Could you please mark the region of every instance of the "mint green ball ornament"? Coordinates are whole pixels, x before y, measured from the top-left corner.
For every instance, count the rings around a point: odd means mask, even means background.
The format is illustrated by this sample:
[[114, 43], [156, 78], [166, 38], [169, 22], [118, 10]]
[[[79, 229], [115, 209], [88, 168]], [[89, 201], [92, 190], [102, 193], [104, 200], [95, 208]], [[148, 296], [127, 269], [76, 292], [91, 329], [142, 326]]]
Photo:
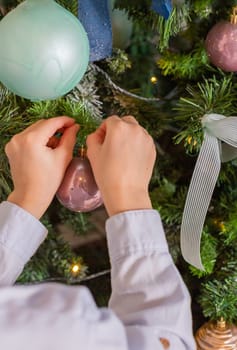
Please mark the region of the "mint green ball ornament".
[[17, 95], [36, 101], [38, 100], [55, 99], [65, 94], [75, 87], [83, 76], [87, 68], [89, 60], [89, 44], [86, 32], [80, 22], [73, 14], [62, 7], [53, 0], [26, 0], [5, 16], [0, 23], [0, 80], [6, 87]]

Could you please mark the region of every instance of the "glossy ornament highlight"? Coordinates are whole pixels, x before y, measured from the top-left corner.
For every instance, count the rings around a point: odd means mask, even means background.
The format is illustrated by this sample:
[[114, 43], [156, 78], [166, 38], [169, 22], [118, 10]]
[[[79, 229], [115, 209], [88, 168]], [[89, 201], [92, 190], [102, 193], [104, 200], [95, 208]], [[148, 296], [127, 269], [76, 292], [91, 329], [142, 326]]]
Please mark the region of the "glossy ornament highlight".
[[207, 36], [205, 43], [207, 53], [210, 60], [212, 64], [220, 68], [224, 71], [229, 72], [233, 72], [237, 71], [237, 39], [236, 41], [237, 33], [237, 6], [233, 10], [230, 21], [223, 21], [216, 24], [210, 31]]
[[91, 166], [88, 159], [83, 155], [82, 156], [73, 158], [69, 165], [67, 169], [63, 180], [58, 190], [56, 195], [61, 204], [67, 208], [73, 211], [78, 212], [87, 212], [91, 211], [95, 209], [103, 204], [102, 198], [99, 190], [95, 181]]
[[83, 76], [87, 68], [89, 59], [89, 45], [87, 35], [79, 20], [70, 12], [58, 4], [53, 0], [26, 0], [6, 15], [0, 23], [0, 81], [11, 91], [20, 96], [33, 100], [55, 99], [65, 94], [75, 87]]
[[197, 330], [195, 337], [197, 346], [197, 350], [225, 350], [236, 349], [237, 339], [237, 327], [234, 325], [230, 325], [226, 323], [222, 318], [220, 321], [214, 322], [208, 321], [210, 322], [205, 323], [202, 327]]

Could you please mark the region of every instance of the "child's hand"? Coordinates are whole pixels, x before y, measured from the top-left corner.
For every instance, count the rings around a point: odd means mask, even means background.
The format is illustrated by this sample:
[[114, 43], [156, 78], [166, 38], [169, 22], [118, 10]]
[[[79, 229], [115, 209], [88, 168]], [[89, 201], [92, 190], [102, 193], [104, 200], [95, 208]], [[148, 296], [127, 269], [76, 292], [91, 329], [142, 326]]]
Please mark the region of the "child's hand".
[[[79, 128], [72, 118], [64, 116], [38, 121], [20, 133], [14, 136], [6, 146], [5, 149], [10, 164], [10, 168], [14, 185], [14, 191], [8, 196], [8, 201], [13, 202], [29, 212], [37, 218], [41, 217], [48, 207], [52, 200], [63, 178], [66, 169], [72, 157], [73, 148], [76, 140], [76, 134]], [[65, 128], [63, 134], [58, 144], [50, 148], [50, 143], [54, 134], [61, 128]]]
[[87, 144], [88, 148], [87, 153], [89, 159], [94, 173], [97, 184], [101, 192], [103, 200], [109, 215], [113, 215], [120, 212], [130, 210], [151, 208], [151, 204], [148, 192], [148, 187], [152, 172], [156, 156], [155, 146], [151, 137], [144, 128], [140, 126], [133, 116], [128, 116], [121, 118], [117, 116], [113, 116], [106, 119], [96, 131], [87, 137]]

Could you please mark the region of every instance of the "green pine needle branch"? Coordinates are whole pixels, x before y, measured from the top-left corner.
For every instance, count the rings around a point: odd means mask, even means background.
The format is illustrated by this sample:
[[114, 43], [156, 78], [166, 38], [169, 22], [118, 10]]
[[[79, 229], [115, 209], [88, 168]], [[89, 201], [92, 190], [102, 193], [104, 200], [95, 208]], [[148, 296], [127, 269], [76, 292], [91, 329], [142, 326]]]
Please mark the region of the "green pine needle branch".
[[182, 4], [182, 6], [178, 5], [174, 5], [171, 14], [167, 20], [166, 20], [155, 12], [151, 10], [151, 0], [140, 0], [135, 2], [133, 1], [129, 2], [125, 0], [116, 0], [115, 8], [122, 9], [126, 11], [130, 17], [142, 27], [143, 26], [147, 29], [148, 27], [158, 33], [158, 41], [157, 46], [161, 52], [168, 47], [170, 38], [175, 35], [182, 31], [184, 23], [188, 22], [190, 21], [189, 14], [190, 6], [189, 2]]
[[214, 113], [221, 114], [228, 116], [232, 115], [236, 113], [236, 101], [237, 93], [236, 86], [232, 80], [232, 74], [219, 79], [215, 76], [209, 79], [204, 79], [203, 83], [199, 83], [194, 87], [189, 85], [186, 90], [187, 92], [187, 97], [181, 97], [175, 109], [177, 113], [176, 119], [179, 121], [183, 128], [183, 130], [176, 135], [174, 139], [178, 145], [181, 141], [185, 141], [186, 152], [193, 151], [194, 147], [197, 153], [201, 145], [203, 136], [202, 121], [202, 117], [206, 114]]
[[204, 269], [205, 270], [200, 270], [190, 265], [189, 268], [192, 274], [193, 275], [199, 278], [203, 277], [204, 276], [209, 275], [213, 272], [217, 257], [217, 239], [213, 237], [210, 233], [209, 234], [206, 228], [205, 228], [202, 233], [201, 244], [201, 258]]
[[167, 179], [163, 179], [159, 187], [157, 187], [150, 192], [153, 208], [159, 211], [160, 214], [164, 223], [168, 225], [172, 225], [176, 224], [180, 225], [187, 191], [187, 189], [182, 187], [176, 188], [176, 186], [168, 181]]
[[210, 280], [202, 284], [201, 290], [201, 294], [199, 300], [201, 306], [205, 317], [207, 317], [211, 320], [216, 321], [223, 317], [226, 322], [233, 323], [237, 321], [237, 300], [236, 296], [237, 284], [237, 279], [230, 276], [223, 280]]
[[168, 51], [164, 52], [160, 58], [157, 63], [162, 72], [163, 76], [171, 75], [175, 77], [175, 78], [186, 79], [194, 80], [200, 77], [207, 68], [209, 60], [204, 47], [200, 45], [190, 53], [187, 54], [175, 53]]

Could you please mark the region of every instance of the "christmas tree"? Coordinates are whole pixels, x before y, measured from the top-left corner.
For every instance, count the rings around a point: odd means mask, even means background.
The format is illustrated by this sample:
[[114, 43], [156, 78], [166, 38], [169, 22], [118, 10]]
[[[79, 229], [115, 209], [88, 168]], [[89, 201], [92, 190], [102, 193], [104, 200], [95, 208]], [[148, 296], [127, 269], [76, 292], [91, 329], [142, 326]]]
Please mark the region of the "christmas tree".
[[[27, 100], [15, 95], [2, 85], [0, 91], [0, 133], [1, 139], [0, 166], [0, 188], [1, 200], [5, 199], [12, 186], [8, 166], [3, 147], [10, 137], [38, 119], [64, 114], [73, 117], [81, 125], [77, 148], [85, 144], [86, 136], [96, 128], [107, 115], [134, 115], [153, 137], [157, 148], [158, 157], [150, 186], [150, 193], [154, 208], [160, 212], [165, 228], [171, 254], [189, 289], [193, 300], [194, 329], [200, 325], [197, 315], [200, 309], [206, 318], [215, 321], [224, 320], [233, 324], [237, 322], [237, 219], [236, 215], [237, 203], [236, 151], [235, 118], [237, 103], [236, 57], [237, 45], [233, 38], [237, 29], [236, 1], [227, 0], [224, 7], [222, 1], [194, 0], [153, 1], [149, 0], [119, 0], [109, 3], [113, 34], [113, 49], [105, 58], [92, 60], [83, 78], [75, 88], [61, 98], [37, 102]], [[86, 234], [88, 221], [91, 214], [73, 213], [64, 208], [55, 199], [42, 221], [49, 229], [49, 236], [36, 255], [26, 267], [18, 282], [22, 283], [46, 280], [50, 278], [62, 279], [67, 283], [78, 282], [84, 278], [87, 269], [82, 260], [57, 234], [57, 224], [68, 222], [77, 232]], [[56, 1], [80, 18], [81, 1]], [[3, 17], [21, 1], [1, 1], [0, 8]], [[185, 253], [194, 241], [194, 261]], [[197, 239], [186, 243], [189, 229]], [[180, 230], [181, 234], [183, 258], [180, 248]], [[189, 189], [191, 178], [194, 173], [192, 184]]]

